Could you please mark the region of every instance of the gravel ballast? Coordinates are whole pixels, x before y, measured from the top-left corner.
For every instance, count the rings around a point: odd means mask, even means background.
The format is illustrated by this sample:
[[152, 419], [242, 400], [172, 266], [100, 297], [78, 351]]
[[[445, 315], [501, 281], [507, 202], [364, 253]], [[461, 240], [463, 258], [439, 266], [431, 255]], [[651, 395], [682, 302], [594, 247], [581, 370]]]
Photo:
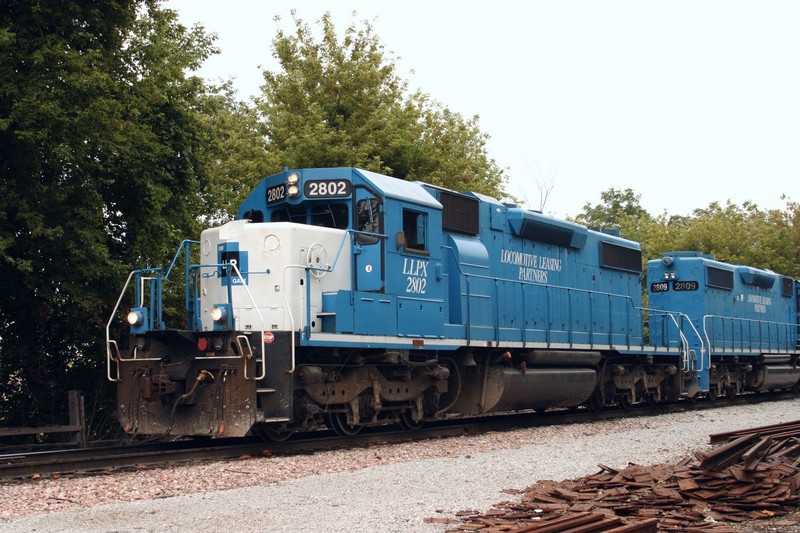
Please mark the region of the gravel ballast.
[[4, 484], [0, 495], [0, 532], [215, 532], [219, 531], [256, 532], [336, 531], [359, 532], [405, 532], [442, 533], [448, 525], [426, 523], [425, 518], [447, 518], [462, 510], [488, 510], [497, 502], [516, 498], [504, 489], [522, 489], [541, 479], [564, 480], [595, 473], [598, 463], [620, 468], [632, 463], [647, 465], [676, 461], [697, 451], [708, 450], [708, 434], [797, 420], [800, 400], [783, 401], [667, 415], [512, 431], [482, 435], [319, 453], [309, 456], [250, 458], [225, 462], [76, 478], [51, 478]]

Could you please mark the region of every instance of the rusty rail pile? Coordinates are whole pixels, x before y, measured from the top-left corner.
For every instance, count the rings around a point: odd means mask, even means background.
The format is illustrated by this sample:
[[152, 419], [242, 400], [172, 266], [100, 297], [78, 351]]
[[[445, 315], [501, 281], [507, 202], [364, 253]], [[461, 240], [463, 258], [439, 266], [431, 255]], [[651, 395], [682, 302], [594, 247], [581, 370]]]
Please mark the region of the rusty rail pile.
[[480, 532], [485, 533], [505, 532], [520, 533], [591, 532], [646, 533], [655, 531], [713, 533], [735, 533], [735, 524], [752, 520], [780, 517], [797, 510], [800, 503], [800, 421], [711, 436], [711, 443], [724, 443], [710, 452], [672, 464], [649, 466], [631, 465], [621, 470], [602, 465], [598, 473], [571, 481], [541, 481], [522, 492], [521, 501], [502, 502], [485, 514], [466, 511], [459, 514], [461, 524], [448, 533]]

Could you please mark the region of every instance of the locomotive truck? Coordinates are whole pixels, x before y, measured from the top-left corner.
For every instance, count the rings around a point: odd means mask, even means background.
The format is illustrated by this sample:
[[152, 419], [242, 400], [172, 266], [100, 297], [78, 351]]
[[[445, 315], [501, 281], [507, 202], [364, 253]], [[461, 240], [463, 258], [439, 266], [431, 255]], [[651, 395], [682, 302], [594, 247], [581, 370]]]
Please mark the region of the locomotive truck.
[[[765, 270], [722, 263], [697, 252], [674, 252], [649, 263], [646, 278], [650, 307], [643, 307], [643, 268], [641, 246], [613, 231], [594, 230], [472, 192], [462, 193], [419, 182], [410, 182], [353, 167], [287, 170], [262, 180], [240, 207], [236, 220], [202, 232], [199, 241], [184, 241], [168, 269], [140, 269], [130, 274], [107, 326], [107, 376], [118, 388], [118, 416], [125, 430], [131, 433], [218, 436], [262, 435], [281, 440], [296, 431], [325, 426], [347, 436], [369, 426], [398, 423], [409, 429], [439, 417], [524, 409], [645, 404], [798, 387], [798, 281]], [[164, 288], [181, 284], [172, 278], [182, 255], [184, 323], [166, 324]], [[131, 330], [127, 342], [111, 338], [123, 304], [134, 297], [125, 318]]]

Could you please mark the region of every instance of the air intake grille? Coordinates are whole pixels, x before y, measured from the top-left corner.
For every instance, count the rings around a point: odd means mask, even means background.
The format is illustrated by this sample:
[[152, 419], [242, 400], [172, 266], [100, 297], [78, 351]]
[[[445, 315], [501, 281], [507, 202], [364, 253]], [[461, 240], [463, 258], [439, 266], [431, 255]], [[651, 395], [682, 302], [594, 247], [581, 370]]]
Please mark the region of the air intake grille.
[[601, 247], [601, 263], [603, 267], [639, 273], [642, 273], [642, 258], [640, 250], [616, 245], [608, 242], [603, 241]]
[[713, 287], [729, 290], [733, 290], [734, 275], [732, 271], [730, 271], [708, 266], [707, 269], [707, 279], [708, 277], [707, 285]]
[[479, 203], [476, 198], [460, 194], [442, 190], [441, 192], [442, 216], [442, 225], [445, 230], [470, 235], [475, 235], [479, 233]]

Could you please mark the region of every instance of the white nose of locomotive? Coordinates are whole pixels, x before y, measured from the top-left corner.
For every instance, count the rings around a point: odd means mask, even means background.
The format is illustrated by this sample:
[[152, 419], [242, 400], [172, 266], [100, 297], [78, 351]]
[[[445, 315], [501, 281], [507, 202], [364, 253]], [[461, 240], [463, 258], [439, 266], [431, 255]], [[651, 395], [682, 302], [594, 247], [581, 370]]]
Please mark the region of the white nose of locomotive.
[[351, 289], [349, 236], [346, 231], [284, 222], [274, 223], [253, 223], [246, 220], [236, 220], [217, 228], [208, 229], [202, 233], [199, 309], [202, 330], [277, 331], [298, 331], [307, 326], [313, 331], [320, 331], [320, 323], [314, 318], [321, 312], [322, 294]]

